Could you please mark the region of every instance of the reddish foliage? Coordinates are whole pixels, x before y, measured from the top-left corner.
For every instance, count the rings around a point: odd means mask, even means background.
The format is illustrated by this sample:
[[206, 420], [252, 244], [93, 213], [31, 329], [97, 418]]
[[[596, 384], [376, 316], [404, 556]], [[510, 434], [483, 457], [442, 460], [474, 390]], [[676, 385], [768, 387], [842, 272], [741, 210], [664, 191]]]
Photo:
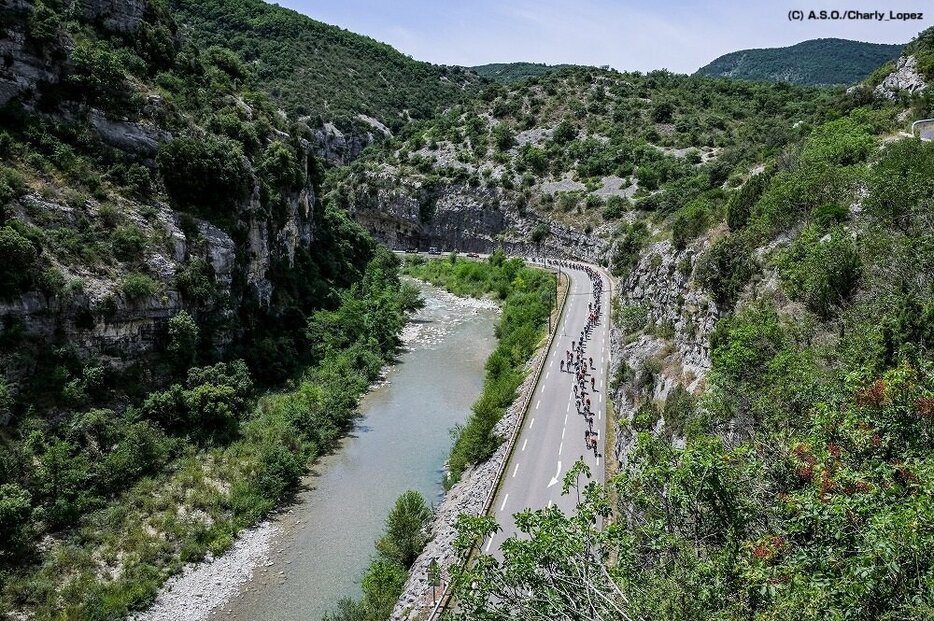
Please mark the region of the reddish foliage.
[[841, 447], [834, 443], [830, 443], [827, 445], [827, 449], [831, 456], [836, 459], [840, 459], [842, 451]]
[[884, 380], [880, 379], [868, 387], [857, 392], [856, 399], [858, 404], [862, 406], [869, 406], [878, 407], [882, 405], [885, 399], [886, 393], [886, 384]]
[[934, 418], [934, 398], [930, 398], [924, 397], [925, 398], [920, 398], [915, 401], [914, 406], [917, 412], [921, 417], [928, 418]]
[[882, 444], [882, 440], [880, 435], [878, 434], [874, 434], [871, 439], [872, 445], [877, 448]]
[[911, 485], [919, 482], [919, 477], [907, 465], [897, 462], [893, 464], [895, 467], [895, 475], [896, 481], [904, 485]]
[[822, 501], [825, 495], [827, 495], [835, 489], [835, 485], [830, 477], [830, 473], [828, 469], [824, 469], [822, 473], [820, 492]]

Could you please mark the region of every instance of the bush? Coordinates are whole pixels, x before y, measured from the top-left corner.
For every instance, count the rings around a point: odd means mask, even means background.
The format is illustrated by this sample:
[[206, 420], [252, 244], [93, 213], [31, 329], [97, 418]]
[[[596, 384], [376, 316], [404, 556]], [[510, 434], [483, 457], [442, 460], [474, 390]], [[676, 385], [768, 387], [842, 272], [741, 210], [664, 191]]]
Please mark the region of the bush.
[[727, 214], [726, 218], [727, 224], [731, 231], [738, 231], [745, 226], [749, 219], [753, 206], [758, 201], [768, 184], [771, 175], [765, 173], [752, 175], [741, 188], [730, 196], [727, 205]]
[[243, 154], [239, 145], [228, 139], [207, 136], [203, 137], [180, 137], [161, 144], [158, 155], [159, 170], [168, 194], [176, 206], [195, 210], [210, 215], [229, 216], [237, 202], [245, 198], [247, 173], [242, 162]]
[[213, 266], [207, 261], [201, 258], [195, 258], [179, 268], [175, 276], [175, 285], [185, 298], [191, 302], [198, 304], [208, 304], [216, 297], [217, 291]]
[[161, 284], [148, 275], [136, 272], [126, 275], [121, 283], [121, 290], [128, 300], [133, 301], [137, 301], [160, 294], [162, 288]]
[[0, 256], [4, 257], [0, 267], [0, 296], [7, 299], [25, 291], [30, 287], [34, 279], [38, 256], [35, 246], [17, 231], [9, 226], [0, 227]]
[[122, 261], [129, 261], [139, 259], [146, 245], [146, 239], [142, 231], [136, 225], [130, 225], [126, 226], [117, 226], [111, 235], [111, 246], [116, 257]]
[[711, 294], [721, 311], [725, 312], [731, 309], [744, 286], [756, 271], [755, 262], [745, 240], [739, 235], [731, 235], [716, 242], [699, 260], [696, 272], [696, 278]]
[[393, 561], [406, 568], [410, 567], [414, 562], [426, 543], [426, 530], [429, 525], [433, 515], [429, 505], [421, 494], [410, 490], [400, 496], [386, 520], [384, 536], [376, 543], [376, 549], [386, 558]]
[[4, 565], [20, 560], [28, 554], [32, 535], [32, 515], [31, 496], [28, 491], [13, 482], [0, 485], [0, 562]]
[[815, 226], [810, 226], [777, 258], [781, 279], [791, 298], [803, 301], [811, 311], [827, 319], [848, 300], [858, 285], [862, 269], [856, 242], [842, 227], [835, 227], [825, 239]]
[[199, 335], [199, 328], [191, 316], [187, 311], [183, 310], [169, 319], [167, 328], [168, 342], [166, 349], [179, 369], [186, 369], [195, 359]]

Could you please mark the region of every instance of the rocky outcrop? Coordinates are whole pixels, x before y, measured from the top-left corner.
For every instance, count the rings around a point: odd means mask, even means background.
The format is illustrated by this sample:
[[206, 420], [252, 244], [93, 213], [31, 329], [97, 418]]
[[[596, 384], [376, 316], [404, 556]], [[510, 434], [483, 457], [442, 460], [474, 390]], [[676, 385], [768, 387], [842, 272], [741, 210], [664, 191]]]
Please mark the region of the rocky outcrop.
[[[438, 247], [441, 251], [488, 252], [500, 247], [512, 254], [530, 256], [540, 255], [570, 257], [598, 262], [606, 252], [607, 244], [603, 240], [540, 217], [529, 211], [520, 210], [496, 187], [451, 184], [435, 188], [429, 187], [417, 180], [396, 181], [387, 175], [375, 180], [371, 178], [352, 198], [351, 211], [357, 221], [371, 232], [378, 240], [395, 249]], [[538, 245], [531, 242], [532, 231], [541, 226], [547, 227], [548, 233]]]
[[[627, 332], [621, 325], [615, 325], [611, 333], [611, 378], [623, 365], [630, 370], [630, 380], [618, 386], [611, 396], [615, 405], [618, 421], [616, 455], [618, 461], [624, 464], [635, 435], [629, 423], [641, 403], [649, 400], [662, 403], [676, 386], [680, 385], [691, 392], [698, 393], [703, 387], [703, 381], [710, 368], [709, 338], [719, 317], [719, 311], [706, 292], [694, 282], [693, 275], [699, 258], [709, 245], [709, 240], [702, 238], [681, 252], [674, 249], [670, 241], [662, 241], [649, 246], [632, 272], [619, 283], [615, 293], [619, 316], [637, 318], [647, 327]], [[647, 366], [654, 367], [652, 373], [644, 373]], [[633, 384], [640, 384], [636, 391]]]
[[27, 44], [27, 36], [24, 28], [17, 27], [16, 22], [25, 20], [33, 9], [32, 3], [24, 0], [1, 0], [0, 9], [11, 22], [0, 31], [0, 57], [4, 58], [0, 66], [0, 106], [4, 105], [17, 96], [35, 91], [40, 83], [55, 83], [59, 81], [64, 67], [59, 62], [36, 54]]
[[108, 31], [123, 34], [130, 34], [134, 33], [145, 16], [148, 0], [72, 0], [72, 13], [80, 16], [86, 21], [94, 24]]
[[375, 140], [374, 134], [370, 131], [362, 129], [344, 132], [339, 129], [332, 123], [326, 122], [319, 128], [312, 131], [313, 137], [311, 141], [315, 155], [325, 161], [328, 165], [335, 166], [347, 164], [358, 158], [365, 148], [371, 145]]
[[153, 160], [157, 154], [159, 145], [173, 136], [168, 132], [149, 125], [123, 120], [112, 120], [99, 111], [91, 109], [88, 114], [88, 120], [92, 128], [96, 131], [102, 142], [136, 157], [148, 160]]
[[[197, 312], [182, 296], [177, 287], [175, 274], [194, 258], [201, 258], [211, 265], [218, 299], [226, 302], [210, 310], [218, 319], [231, 314], [246, 299], [256, 300], [260, 306], [269, 305], [274, 288], [269, 269], [278, 258], [292, 264], [299, 248], [308, 248], [314, 242], [313, 207], [317, 196], [310, 183], [287, 199], [287, 210], [281, 222], [273, 222], [260, 207], [258, 181], [253, 180], [254, 191], [240, 208], [242, 227], [246, 229], [245, 241], [239, 244], [228, 232], [208, 222], [195, 219], [196, 234], [184, 232], [183, 216], [163, 204], [146, 206], [155, 215], [140, 216], [140, 206], [127, 203], [122, 206], [125, 220], [139, 228], [150, 241], [141, 260], [149, 274], [159, 282], [162, 292], [142, 299], [130, 299], [120, 288], [128, 268], [119, 264], [102, 271], [70, 262], [66, 264], [50, 257], [66, 283], [64, 289], [51, 294], [33, 290], [15, 299], [0, 303], [0, 337], [10, 331], [32, 343], [67, 342], [80, 356], [101, 358], [115, 368], [123, 368], [161, 346], [167, 320], [185, 308]], [[92, 198], [83, 208], [29, 194], [10, 206], [17, 219], [26, 222], [52, 221], [71, 228], [96, 217], [100, 207]], [[9, 381], [16, 382], [32, 372], [28, 358], [12, 357], [0, 360]], [[214, 346], [223, 347], [237, 335], [220, 331], [214, 335]]]
[[899, 93], [906, 92], [910, 94], [921, 93], [927, 85], [923, 77], [917, 70], [916, 58], [912, 55], [900, 57], [897, 62], [896, 69], [885, 78], [874, 90], [874, 94], [885, 99], [894, 100]]

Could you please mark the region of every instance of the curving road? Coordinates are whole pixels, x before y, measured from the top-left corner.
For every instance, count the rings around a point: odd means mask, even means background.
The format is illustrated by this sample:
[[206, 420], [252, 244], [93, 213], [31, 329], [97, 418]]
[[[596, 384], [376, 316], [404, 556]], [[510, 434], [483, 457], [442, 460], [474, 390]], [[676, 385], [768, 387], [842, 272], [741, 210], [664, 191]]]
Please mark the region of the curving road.
[[588, 303], [594, 302], [592, 281], [583, 270], [561, 268], [570, 278], [569, 294], [555, 339], [549, 352], [510, 460], [505, 469], [501, 485], [489, 510], [503, 529], [483, 543], [483, 551], [497, 555], [501, 542], [516, 534], [513, 514], [528, 508], [535, 509], [556, 505], [567, 514], [573, 512], [577, 500], [573, 493], [561, 496], [563, 477], [578, 459], [583, 458], [598, 482], [604, 482], [604, 431], [606, 427], [606, 379], [609, 360], [609, 282], [605, 274], [598, 270], [603, 283], [600, 321], [585, 342], [584, 359], [592, 357], [595, 369], [590, 371], [586, 381], [589, 389], [590, 377], [595, 377], [596, 390], [589, 394], [593, 416], [593, 428], [599, 431], [597, 456], [585, 447], [585, 432], [589, 429], [587, 421], [577, 411], [573, 389], [575, 381], [574, 374], [561, 371], [560, 364], [573, 341], [578, 339], [588, 320]]

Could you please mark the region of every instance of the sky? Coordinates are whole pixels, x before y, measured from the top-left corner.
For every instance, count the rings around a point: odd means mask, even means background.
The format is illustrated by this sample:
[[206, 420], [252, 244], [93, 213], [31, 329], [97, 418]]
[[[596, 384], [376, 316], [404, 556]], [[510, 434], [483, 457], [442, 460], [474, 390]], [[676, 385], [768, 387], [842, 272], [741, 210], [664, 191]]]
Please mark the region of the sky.
[[[690, 73], [724, 53], [748, 48], [785, 46], [812, 38], [833, 37], [883, 43], [905, 43], [922, 30], [934, 24], [934, 3], [930, 0], [849, 0], [835, 5], [825, 1], [789, 0], [430, 0], [276, 0], [280, 4], [319, 20], [379, 40], [418, 60], [442, 64], [471, 66], [494, 62], [526, 61], [559, 64], [609, 65], [615, 69], [646, 71], [663, 68], [680, 73]], [[923, 19], [906, 21], [842, 20], [788, 20], [791, 10], [814, 11], [823, 10], [854, 10], [866, 13], [923, 13]]]

